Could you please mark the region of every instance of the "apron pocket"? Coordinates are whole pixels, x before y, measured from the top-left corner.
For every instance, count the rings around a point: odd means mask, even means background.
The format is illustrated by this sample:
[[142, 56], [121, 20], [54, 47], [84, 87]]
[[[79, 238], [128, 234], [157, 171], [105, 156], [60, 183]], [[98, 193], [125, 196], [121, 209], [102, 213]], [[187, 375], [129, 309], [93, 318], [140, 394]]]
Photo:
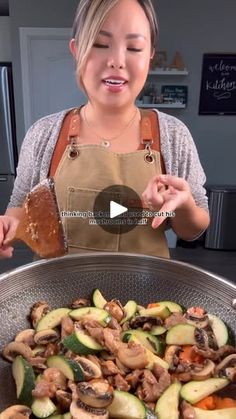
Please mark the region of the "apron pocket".
[[90, 250], [105, 251], [118, 251], [119, 245], [119, 234], [113, 234], [106, 231], [99, 225], [94, 224], [95, 219], [90, 215], [93, 213], [95, 200], [100, 191], [91, 189], [69, 187], [67, 191], [67, 210], [73, 216], [69, 216], [64, 219], [64, 223], [67, 236], [68, 246]]

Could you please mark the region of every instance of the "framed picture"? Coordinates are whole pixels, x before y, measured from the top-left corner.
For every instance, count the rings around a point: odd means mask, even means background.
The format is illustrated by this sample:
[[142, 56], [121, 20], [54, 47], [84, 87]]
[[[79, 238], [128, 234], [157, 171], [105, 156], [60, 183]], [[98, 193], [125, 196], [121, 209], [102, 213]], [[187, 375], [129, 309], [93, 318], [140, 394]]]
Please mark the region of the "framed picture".
[[187, 105], [188, 89], [188, 87], [184, 85], [162, 85], [161, 89], [161, 93], [163, 98], [164, 103], [178, 103], [183, 105]]
[[203, 54], [202, 75], [199, 108], [199, 115], [236, 115], [236, 54], [226, 53], [218, 54], [214, 53]]
[[155, 66], [158, 68], [165, 68], [167, 65], [167, 52], [165, 51], [158, 51], [155, 56]]

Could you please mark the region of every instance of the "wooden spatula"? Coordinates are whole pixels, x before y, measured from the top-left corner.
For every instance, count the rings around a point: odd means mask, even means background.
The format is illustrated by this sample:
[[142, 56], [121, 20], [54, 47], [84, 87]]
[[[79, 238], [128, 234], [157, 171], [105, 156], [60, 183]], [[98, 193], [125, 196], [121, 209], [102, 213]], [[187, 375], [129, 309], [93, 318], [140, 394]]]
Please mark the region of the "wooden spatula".
[[27, 196], [23, 205], [23, 213], [19, 223], [14, 237], [3, 243], [6, 245], [10, 244], [17, 240], [20, 240], [24, 242], [38, 255], [43, 258], [51, 258], [64, 255], [67, 251], [67, 243], [64, 235], [56, 198], [54, 186], [54, 182], [52, 178], [48, 178], [43, 181], [33, 188], [31, 192]]

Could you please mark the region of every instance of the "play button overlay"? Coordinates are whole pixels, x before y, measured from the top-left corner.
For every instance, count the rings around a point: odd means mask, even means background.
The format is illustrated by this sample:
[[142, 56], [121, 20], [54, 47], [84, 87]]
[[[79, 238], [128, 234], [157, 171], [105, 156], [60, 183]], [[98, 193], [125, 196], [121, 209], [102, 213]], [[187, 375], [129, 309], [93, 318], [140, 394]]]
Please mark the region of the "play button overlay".
[[110, 217], [111, 219], [116, 217], [128, 211], [128, 208], [124, 207], [124, 206], [117, 203], [113, 201], [110, 201]]
[[123, 185], [113, 185], [102, 190], [97, 196], [95, 200], [93, 212], [93, 221], [107, 232], [114, 234], [120, 234], [127, 233], [142, 223], [143, 214], [142, 213], [142, 201], [138, 194], [132, 189]]

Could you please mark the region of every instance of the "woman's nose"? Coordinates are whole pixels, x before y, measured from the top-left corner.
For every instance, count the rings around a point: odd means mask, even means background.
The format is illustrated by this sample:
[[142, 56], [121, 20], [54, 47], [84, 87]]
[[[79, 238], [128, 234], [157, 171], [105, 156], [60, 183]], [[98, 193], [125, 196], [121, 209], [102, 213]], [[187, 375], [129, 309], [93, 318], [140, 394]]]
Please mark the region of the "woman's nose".
[[107, 64], [109, 68], [119, 68], [117, 69], [125, 68], [125, 54], [121, 51], [115, 51], [113, 50], [108, 58], [108, 60]]

